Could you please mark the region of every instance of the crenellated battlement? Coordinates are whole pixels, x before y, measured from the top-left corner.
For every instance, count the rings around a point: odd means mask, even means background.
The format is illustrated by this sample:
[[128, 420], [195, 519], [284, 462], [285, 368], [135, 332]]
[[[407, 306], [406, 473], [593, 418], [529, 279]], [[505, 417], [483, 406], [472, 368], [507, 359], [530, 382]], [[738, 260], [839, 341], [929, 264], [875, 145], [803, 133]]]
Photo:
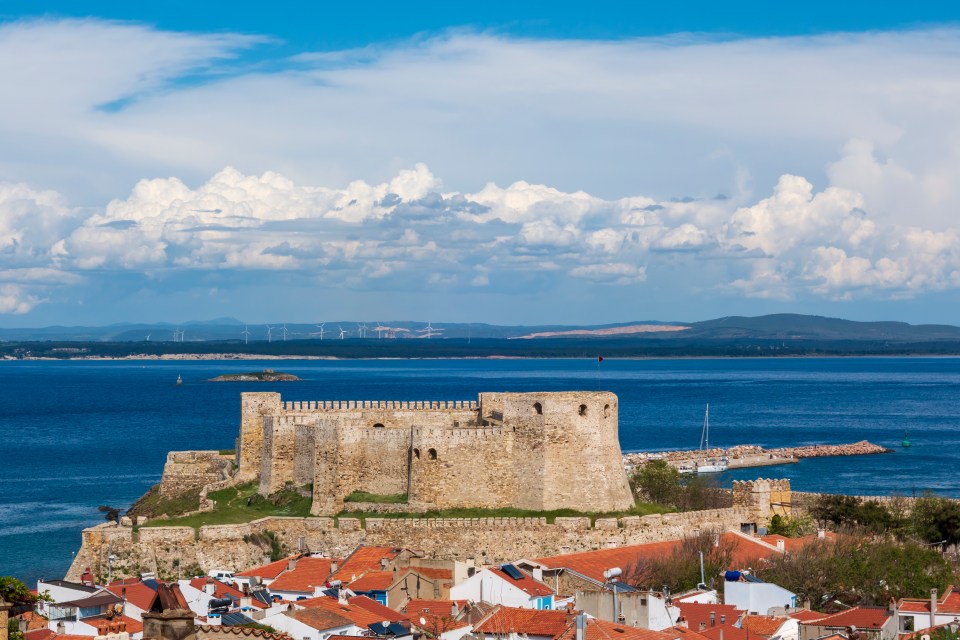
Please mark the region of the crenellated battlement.
[[513, 506], [531, 509], [577, 508], [611, 511], [628, 508], [633, 502], [622, 466], [618, 435], [617, 397], [609, 392], [546, 392], [538, 393], [481, 393], [476, 401], [392, 401], [372, 400], [282, 401], [278, 393], [241, 393], [241, 430], [237, 445], [238, 481], [259, 480], [261, 494], [268, 495], [288, 485], [314, 485], [313, 515], [330, 515], [342, 509], [344, 497], [355, 491], [387, 495], [406, 494], [410, 503], [436, 508]]
[[480, 404], [476, 401], [369, 401], [347, 400], [335, 400], [331, 401], [286, 401], [282, 403], [282, 410], [288, 412], [306, 412], [329, 411], [362, 410], [368, 409], [406, 411], [412, 411], [479, 410]]

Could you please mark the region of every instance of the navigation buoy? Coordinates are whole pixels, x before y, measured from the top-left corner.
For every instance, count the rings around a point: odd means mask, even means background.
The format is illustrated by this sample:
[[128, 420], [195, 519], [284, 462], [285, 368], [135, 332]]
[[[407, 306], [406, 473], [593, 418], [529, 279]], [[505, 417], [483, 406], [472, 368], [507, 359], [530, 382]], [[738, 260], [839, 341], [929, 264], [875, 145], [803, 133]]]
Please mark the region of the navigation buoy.
[[905, 431], [904, 437], [900, 445], [904, 448], [909, 448], [911, 445], [908, 434], [908, 431]]

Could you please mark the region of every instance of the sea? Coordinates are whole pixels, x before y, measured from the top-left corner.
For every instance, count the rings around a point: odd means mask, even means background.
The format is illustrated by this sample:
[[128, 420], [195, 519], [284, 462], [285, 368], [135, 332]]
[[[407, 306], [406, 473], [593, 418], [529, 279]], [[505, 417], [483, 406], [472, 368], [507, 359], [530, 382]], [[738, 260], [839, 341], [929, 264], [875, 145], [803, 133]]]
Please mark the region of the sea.
[[[619, 396], [620, 440], [624, 452], [697, 448], [706, 405], [710, 405], [710, 445], [726, 447], [745, 443], [773, 447], [869, 441], [895, 449], [892, 454], [803, 460], [797, 464], [722, 472], [719, 483], [759, 477], [790, 477], [794, 489], [867, 495], [918, 494], [927, 491], [960, 498], [960, 358], [840, 358], [717, 359], [517, 359], [204, 361], [0, 361], [0, 575], [13, 575], [33, 585], [38, 578], [63, 578], [81, 541], [81, 529], [104, 521], [98, 506], [125, 508], [159, 480], [168, 450], [234, 449], [242, 391], [280, 391], [285, 400], [471, 400], [484, 391], [610, 390]], [[221, 374], [260, 370], [268, 367], [300, 376], [302, 383], [214, 383], [207, 380]], [[911, 448], [899, 446], [908, 431]]]

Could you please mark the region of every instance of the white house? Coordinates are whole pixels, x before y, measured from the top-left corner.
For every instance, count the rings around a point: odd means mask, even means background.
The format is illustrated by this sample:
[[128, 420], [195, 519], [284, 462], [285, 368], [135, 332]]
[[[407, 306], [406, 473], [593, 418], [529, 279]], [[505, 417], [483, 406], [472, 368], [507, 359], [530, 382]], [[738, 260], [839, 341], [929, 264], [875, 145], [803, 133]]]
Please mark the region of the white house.
[[753, 577], [747, 580], [724, 582], [724, 603], [733, 605], [737, 608], [744, 610], [753, 615], [768, 615], [771, 608], [796, 608], [797, 595], [773, 583], [762, 582]]
[[466, 600], [504, 605], [509, 607], [533, 609], [553, 609], [554, 592], [552, 588], [522, 572], [512, 565], [506, 564], [499, 567], [483, 569], [450, 589], [450, 600]]
[[576, 595], [576, 609], [596, 618], [610, 622], [619, 622], [628, 626], [658, 631], [675, 626], [680, 616], [680, 609], [672, 604], [668, 604], [659, 592], [641, 591], [628, 587], [628, 591], [618, 592], [615, 598], [612, 590], [579, 592]]
[[937, 589], [932, 589], [929, 599], [915, 598], [903, 598], [896, 604], [896, 612], [898, 619], [898, 632], [905, 633], [920, 631], [932, 627], [960, 621], [960, 588], [949, 585], [942, 597], [938, 597]]

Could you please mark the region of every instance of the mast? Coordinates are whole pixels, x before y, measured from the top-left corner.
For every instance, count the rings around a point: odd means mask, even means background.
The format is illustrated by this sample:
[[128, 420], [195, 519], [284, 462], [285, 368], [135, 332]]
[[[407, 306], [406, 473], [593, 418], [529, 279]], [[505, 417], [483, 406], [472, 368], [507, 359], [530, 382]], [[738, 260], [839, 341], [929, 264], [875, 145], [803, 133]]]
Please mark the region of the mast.
[[700, 446], [701, 450], [705, 451], [709, 450], [709, 403], [707, 403], [706, 408], [703, 428], [702, 433]]

